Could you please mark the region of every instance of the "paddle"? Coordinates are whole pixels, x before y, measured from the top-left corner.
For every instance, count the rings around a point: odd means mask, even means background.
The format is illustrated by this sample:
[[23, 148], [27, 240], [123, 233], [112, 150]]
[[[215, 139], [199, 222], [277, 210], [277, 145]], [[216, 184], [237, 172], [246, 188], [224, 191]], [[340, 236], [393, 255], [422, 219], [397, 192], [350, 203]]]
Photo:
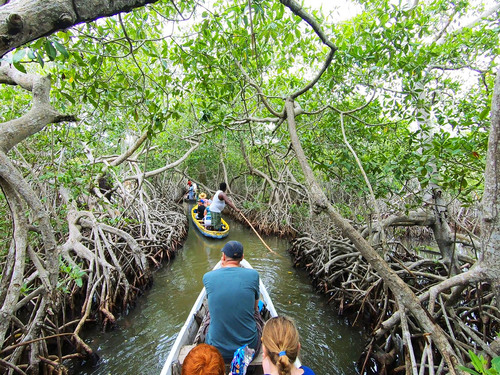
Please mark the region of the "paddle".
[[252, 229], [267, 249], [271, 252], [276, 255], [281, 256], [281, 255], [272, 250], [262, 238], [256, 230], [251, 223], [245, 216], [242, 212], [241, 209], [239, 212], [241, 215]]

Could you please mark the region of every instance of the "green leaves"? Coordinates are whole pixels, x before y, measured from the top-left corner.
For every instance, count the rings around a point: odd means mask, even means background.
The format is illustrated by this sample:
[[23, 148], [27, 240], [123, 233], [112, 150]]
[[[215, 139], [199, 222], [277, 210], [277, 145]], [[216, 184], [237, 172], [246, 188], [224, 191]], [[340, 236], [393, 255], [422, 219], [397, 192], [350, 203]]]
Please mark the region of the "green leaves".
[[20, 72], [27, 73], [25, 65], [32, 62], [39, 64], [41, 68], [44, 68], [45, 63], [44, 56], [47, 56], [50, 61], [55, 61], [59, 55], [61, 56], [61, 60], [65, 60], [69, 58], [70, 55], [65, 46], [53, 37], [49, 38], [43, 38], [38, 40], [29, 47], [16, 50], [12, 56], [12, 63]]
[[463, 366], [459, 366], [460, 369], [474, 375], [496, 375], [500, 374], [500, 357], [496, 357], [492, 359], [491, 364], [491, 368], [488, 368], [488, 362], [483, 355], [478, 356], [471, 350], [469, 350], [469, 354], [470, 358], [475, 370], [473, 370]]
[[[192, 8], [192, 2], [179, 2], [178, 7], [184, 16], [197, 15], [189, 24], [168, 22], [179, 15], [172, 7], [158, 2], [152, 9], [135, 10], [121, 15], [125, 33], [117, 16], [78, 26], [66, 32], [39, 40], [13, 54], [12, 62], [19, 70], [40, 67], [54, 75], [54, 106], [85, 116], [80, 137], [103, 153], [116, 154], [121, 148], [124, 137], [148, 129], [152, 143], [161, 140], [163, 146], [183, 152], [183, 143], [174, 141], [187, 134], [217, 129], [216, 144], [231, 137], [228, 126], [244, 139], [251, 139], [249, 153], [258, 155], [257, 147], [268, 147], [271, 155], [288, 149], [288, 139], [283, 126], [271, 135], [274, 122], [263, 126], [237, 120], [247, 117], [272, 117], [254, 88], [244, 78], [239, 66], [258, 86], [278, 113], [283, 109], [283, 98], [306, 84], [319, 70], [328, 52], [311, 28], [277, 1], [252, 1], [251, 10], [246, 2], [216, 2], [209, 10]], [[355, 161], [342, 140], [338, 112], [364, 107], [374, 92], [374, 101], [345, 122], [347, 137], [359, 156], [377, 195], [382, 197], [397, 193], [407, 182], [416, 178], [421, 184], [438, 183], [464, 201], [481, 186], [488, 124], [492, 58], [497, 50], [494, 21], [485, 27], [447, 33], [446, 38], [436, 41], [443, 20], [455, 11], [467, 12], [467, 4], [454, 5], [444, 1], [421, 3], [410, 12], [393, 2], [381, 0], [376, 2], [362, 2], [366, 9], [348, 21], [335, 23], [316, 14], [328, 36], [339, 47], [332, 65], [314, 88], [298, 99], [306, 113], [326, 108], [320, 115], [303, 114], [298, 119], [303, 145], [316, 173], [323, 179], [340, 183], [343, 189], [362, 194], [364, 184]], [[467, 71], [466, 85], [459, 76]], [[253, 36], [250, 29], [250, 9], [252, 14]], [[252, 35], [257, 43], [253, 50]]]
[[54, 61], [57, 55], [57, 51], [52, 42], [48, 40], [45, 41], [44, 48], [46, 53], [50, 60]]
[[12, 62], [15, 67], [20, 71], [24, 73], [26, 73], [26, 70], [22, 64], [20, 63], [21, 61], [24, 57], [26, 53], [26, 50], [24, 49], [20, 49], [22, 50], [17, 50], [14, 54], [12, 58]]
[[[52, 42], [55, 49], [61, 53], [66, 59], [69, 58], [69, 54], [65, 47], [60, 43], [56, 40], [53, 40]], [[55, 56], [54, 54], [54, 58], [55, 60]]]
[[[72, 280], [80, 289], [83, 285], [83, 279], [86, 275], [86, 273], [80, 269], [80, 267], [76, 265], [67, 265], [60, 257], [59, 263], [59, 267], [62, 274], [68, 275], [71, 281]], [[60, 280], [57, 286], [65, 292], [65, 293], [69, 293], [69, 289], [66, 281]]]
[[12, 58], [12, 61], [14, 64], [18, 63], [23, 59], [26, 54], [26, 49], [22, 48], [24, 49], [17, 50], [14, 54]]

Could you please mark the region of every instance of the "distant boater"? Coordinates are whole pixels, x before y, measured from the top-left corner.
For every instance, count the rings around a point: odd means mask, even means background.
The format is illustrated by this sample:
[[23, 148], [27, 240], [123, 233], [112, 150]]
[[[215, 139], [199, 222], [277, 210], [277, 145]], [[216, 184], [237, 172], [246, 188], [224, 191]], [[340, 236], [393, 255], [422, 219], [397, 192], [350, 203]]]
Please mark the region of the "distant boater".
[[224, 208], [226, 203], [233, 209], [237, 212], [241, 212], [240, 211], [227, 196], [225, 193], [227, 186], [225, 182], [221, 182], [219, 188], [220, 189], [213, 195], [212, 202], [209, 208], [211, 215], [211, 223], [215, 231], [216, 230], [221, 230], [222, 222], [221, 223], [222, 215], [222, 211]]

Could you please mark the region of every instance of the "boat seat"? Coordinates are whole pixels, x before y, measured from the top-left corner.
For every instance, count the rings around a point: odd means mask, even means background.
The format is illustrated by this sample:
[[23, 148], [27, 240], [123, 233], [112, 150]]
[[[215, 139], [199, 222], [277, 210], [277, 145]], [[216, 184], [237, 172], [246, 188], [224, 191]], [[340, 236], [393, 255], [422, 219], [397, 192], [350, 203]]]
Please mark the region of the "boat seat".
[[263, 353], [262, 347], [261, 349], [254, 358], [250, 364], [250, 366], [262, 365]]
[[182, 365], [185, 358], [192, 348], [193, 348], [197, 345], [192, 344], [194, 345], [188, 345], [182, 346], [179, 352], [178, 359], [179, 363]]

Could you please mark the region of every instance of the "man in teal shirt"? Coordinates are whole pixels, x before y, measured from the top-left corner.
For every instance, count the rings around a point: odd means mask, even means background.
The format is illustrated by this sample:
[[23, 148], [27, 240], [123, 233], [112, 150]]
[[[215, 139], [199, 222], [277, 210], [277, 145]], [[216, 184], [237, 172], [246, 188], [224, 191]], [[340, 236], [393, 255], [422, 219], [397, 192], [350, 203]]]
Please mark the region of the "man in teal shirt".
[[219, 350], [226, 361], [230, 361], [233, 357], [235, 351], [242, 346], [247, 345], [257, 351], [260, 346], [260, 336], [258, 332], [255, 316], [258, 311], [259, 289], [259, 275], [256, 270], [240, 267], [240, 263], [243, 258], [243, 245], [237, 241], [229, 241], [222, 249], [221, 268], [206, 273], [203, 277], [203, 282], [207, 293], [210, 322], [205, 340], [207, 344], [215, 346]]

